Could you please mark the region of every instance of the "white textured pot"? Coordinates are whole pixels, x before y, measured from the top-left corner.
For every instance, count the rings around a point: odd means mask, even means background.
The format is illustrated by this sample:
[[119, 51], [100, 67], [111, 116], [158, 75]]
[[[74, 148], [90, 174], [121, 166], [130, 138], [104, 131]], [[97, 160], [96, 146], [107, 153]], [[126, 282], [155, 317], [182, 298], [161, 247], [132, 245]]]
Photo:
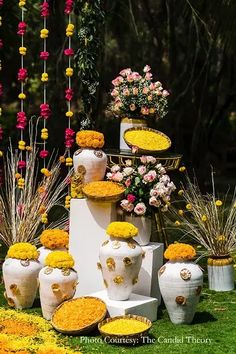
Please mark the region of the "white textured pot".
[[39, 248], [38, 247], [39, 257], [38, 259], [39, 261], [42, 265], [43, 268], [45, 265], [45, 260], [48, 254], [49, 254], [54, 251], [69, 251], [65, 248], [60, 248], [50, 249], [43, 246]]
[[39, 289], [40, 299], [43, 316], [45, 319], [50, 320], [55, 309], [59, 305], [64, 301], [72, 298], [75, 292], [78, 278], [77, 272], [72, 269], [64, 269], [45, 267], [39, 272]]
[[101, 150], [97, 149], [93, 149], [85, 148], [84, 149], [80, 149], [75, 152], [73, 156], [73, 162], [75, 173], [78, 172], [78, 168], [79, 166], [83, 166], [85, 170], [84, 179], [84, 183], [87, 183], [95, 181], [99, 181], [103, 180], [105, 175], [107, 164], [107, 157], [105, 153]]
[[149, 244], [150, 243], [151, 233], [152, 223], [151, 218], [143, 216], [139, 216], [127, 215], [125, 217], [125, 221], [131, 223], [139, 229], [138, 234], [135, 238], [134, 236], [134, 240], [138, 242], [140, 246], [144, 246]]
[[18, 309], [31, 308], [35, 299], [38, 287], [38, 276], [40, 269], [41, 271], [42, 265], [36, 260], [21, 260], [13, 258], [7, 258], [4, 262], [2, 267], [3, 273], [3, 278], [5, 286], [5, 296], [7, 300], [9, 305]]
[[127, 144], [125, 142], [123, 137], [125, 130], [135, 127], [145, 127], [147, 126], [147, 122], [143, 119], [131, 118], [124, 117], [126, 118], [121, 118], [120, 127], [120, 150], [124, 150], [129, 151], [131, 150]]
[[137, 242], [132, 239], [115, 238], [111, 237], [111, 238], [103, 243], [100, 249], [99, 256], [100, 262], [100, 266], [102, 271], [105, 287], [107, 288], [108, 296], [111, 300], [127, 300], [132, 292], [133, 286], [138, 280], [138, 275], [141, 267], [142, 261], [142, 249]]
[[178, 261], [180, 262], [169, 261], [160, 268], [158, 276], [161, 294], [168, 312], [171, 322], [175, 324], [187, 324], [191, 323], [194, 317], [197, 305], [198, 304], [203, 283], [203, 274], [201, 268], [195, 263], [188, 261]]
[[209, 258], [207, 267], [208, 271], [208, 278], [209, 288], [210, 290], [221, 291], [230, 291], [234, 289], [234, 276], [233, 261], [231, 257], [226, 257], [224, 258]]

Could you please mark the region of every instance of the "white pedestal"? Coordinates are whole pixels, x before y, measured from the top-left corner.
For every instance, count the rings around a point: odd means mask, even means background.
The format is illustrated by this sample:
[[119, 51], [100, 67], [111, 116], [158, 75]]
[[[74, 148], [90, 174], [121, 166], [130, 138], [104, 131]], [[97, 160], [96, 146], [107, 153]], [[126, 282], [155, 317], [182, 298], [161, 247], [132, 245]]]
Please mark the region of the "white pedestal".
[[70, 227], [69, 250], [75, 261], [75, 269], [78, 273], [79, 283], [77, 287], [75, 297], [83, 295], [87, 295], [92, 292], [98, 291], [104, 289], [103, 278], [100, 270], [98, 270], [97, 266], [99, 251], [102, 243], [107, 237], [105, 231], [110, 222], [115, 220], [116, 216], [115, 205], [111, 203], [92, 202], [86, 199], [71, 199], [70, 208]]
[[146, 246], [142, 246], [142, 248], [145, 253], [142, 263], [141, 269], [139, 275], [139, 279], [138, 283], [134, 285], [133, 291], [137, 294], [148, 296], [158, 299], [158, 306], [161, 302], [161, 297], [158, 280], [158, 271], [163, 264], [163, 260], [164, 244], [160, 243], [155, 243], [153, 242]]
[[146, 317], [152, 321], [156, 321], [157, 317], [157, 313], [158, 305], [157, 299], [144, 296], [132, 293], [129, 300], [123, 301], [118, 301], [110, 300], [107, 295], [107, 290], [102, 291], [93, 293], [88, 295], [92, 296], [97, 297], [101, 299], [106, 303], [107, 307], [110, 317], [129, 314], [133, 314], [142, 316]]

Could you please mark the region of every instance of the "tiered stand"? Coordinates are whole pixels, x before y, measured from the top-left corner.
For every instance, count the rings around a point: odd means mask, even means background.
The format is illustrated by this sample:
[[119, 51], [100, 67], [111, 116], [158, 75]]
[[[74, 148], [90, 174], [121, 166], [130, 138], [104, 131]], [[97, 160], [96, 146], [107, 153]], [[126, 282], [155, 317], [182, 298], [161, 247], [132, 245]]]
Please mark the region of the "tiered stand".
[[[86, 295], [96, 296], [102, 299], [106, 302], [110, 316], [122, 315], [127, 313], [146, 316], [153, 321], [156, 320], [157, 308], [160, 303], [161, 299], [158, 283], [157, 273], [163, 262], [163, 256], [164, 244], [167, 245], [167, 236], [165, 232], [163, 220], [161, 213], [157, 213], [155, 219], [155, 228], [157, 230], [158, 240], [154, 235], [154, 241], [147, 246], [143, 246], [144, 256], [139, 276], [139, 281], [134, 288], [134, 292], [128, 301], [113, 301], [108, 299], [106, 291], [104, 287], [102, 275], [97, 266], [99, 250], [102, 244], [106, 239], [106, 229], [109, 223], [118, 219], [115, 203], [91, 201], [87, 199], [71, 199], [70, 216], [70, 235], [69, 250], [75, 261], [75, 268], [78, 272], [79, 278], [79, 283], [77, 287], [75, 297]], [[167, 171], [176, 170], [179, 166], [182, 155], [164, 154], [160, 156], [155, 156], [160, 163], [165, 167]], [[124, 165], [126, 159], [133, 159], [137, 157], [128, 152], [107, 151], [108, 163], [110, 167], [114, 164]]]

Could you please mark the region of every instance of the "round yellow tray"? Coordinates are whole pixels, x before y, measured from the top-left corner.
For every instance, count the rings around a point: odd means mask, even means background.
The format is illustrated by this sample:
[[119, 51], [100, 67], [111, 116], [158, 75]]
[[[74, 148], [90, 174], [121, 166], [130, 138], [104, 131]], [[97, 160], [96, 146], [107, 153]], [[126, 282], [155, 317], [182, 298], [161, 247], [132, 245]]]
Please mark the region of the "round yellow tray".
[[[138, 148], [138, 153], [146, 153], [144, 154], [151, 153], [155, 153], [167, 151], [171, 146], [171, 141], [169, 137], [163, 133], [157, 130], [151, 128], [143, 127], [135, 127], [127, 129], [124, 133], [123, 137], [127, 145], [131, 148], [134, 146]], [[158, 135], [164, 142], [165, 140], [166, 146], [163, 148], [158, 147], [155, 149], [145, 148], [145, 143], [141, 147], [137, 141], [133, 141], [127, 138], [127, 133], [132, 131], [136, 131], [136, 135], [138, 138], [139, 133], [143, 135], [143, 131], [150, 132], [155, 133], [157, 137]]]
[[[106, 304], [100, 299], [96, 297], [86, 296], [78, 298], [77, 298], [66, 301], [59, 305], [54, 312], [51, 321], [51, 323], [54, 329], [61, 333], [69, 335], [79, 335], [86, 334], [90, 332], [95, 329], [99, 322], [103, 320], [106, 316], [107, 312]], [[97, 320], [90, 323], [90, 324], [81, 328], [75, 328], [67, 330], [63, 328], [58, 327], [55, 323], [54, 317], [56, 313], [65, 303], [78, 301], [80, 299], [85, 299], [83, 298], [90, 299], [95, 299], [103, 304], [104, 304], [104, 311], [100, 317], [101, 318], [95, 319]]]
[[[98, 327], [99, 331], [103, 338], [106, 338], [106, 343], [109, 343], [110, 340], [112, 344], [136, 344], [145, 336], [146, 336], [152, 325], [152, 322], [147, 318], [142, 316], [134, 315], [125, 315], [123, 316], [119, 316], [108, 318], [107, 318], [98, 324]], [[146, 324], [148, 328], [143, 331], [136, 333], [126, 334], [115, 333], [117, 334], [112, 334], [108, 332], [106, 332], [101, 328], [107, 323], [109, 323], [114, 321], [118, 319], [132, 319], [137, 320]]]
[[85, 185], [82, 189], [83, 192], [86, 197], [94, 201], [109, 202], [115, 202], [119, 201], [122, 197], [124, 193], [125, 189], [121, 189], [121, 192], [116, 194], [110, 195], [100, 194], [99, 196], [99, 190], [96, 193], [97, 194], [89, 193], [86, 191], [86, 187], [92, 184], [92, 183], [95, 184], [96, 183], [98, 187], [102, 188], [102, 185], [106, 185], [107, 184], [117, 186], [118, 184], [114, 182], [110, 181], [98, 181], [96, 182], [91, 182]]

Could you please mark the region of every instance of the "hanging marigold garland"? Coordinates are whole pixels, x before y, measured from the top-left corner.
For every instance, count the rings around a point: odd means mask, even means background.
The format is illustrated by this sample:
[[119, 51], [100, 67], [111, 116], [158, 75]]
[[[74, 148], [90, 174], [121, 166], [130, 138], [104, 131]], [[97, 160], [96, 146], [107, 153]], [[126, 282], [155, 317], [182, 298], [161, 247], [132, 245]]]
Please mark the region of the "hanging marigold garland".
[[26, 167], [26, 162], [23, 158], [23, 151], [27, 149], [26, 143], [24, 139], [24, 130], [27, 124], [27, 119], [25, 111], [25, 102], [26, 98], [25, 89], [25, 84], [28, 76], [28, 72], [25, 66], [25, 62], [24, 58], [27, 52], [27, 48], [25, 47], [24, 40], [25, 32], [26, 34], [27, 25], [24, 18], [25, 10], [26, 0], [19, 0], [18, 4], [21, 12], [21, 19], [18, 25], [17, 35], [21, 38], [19, 50], [20, 58], [20, 67], [18, 71], [17, 79], [20, 84], [20, 92], [18, 96], [20, 103], [20, 110], [17, 114], [17, 122], [16, 127], [20, 132], [20, 139], [18, 142], [18, 148], [20, 151], [18, 165], [19, 174], [18, 172], [16, 175], [18, 189], [23, 189], [25, 185], [25, 180], [23, 176], [23, 172]]
[[[41, 75], [41, 81], [43, 85], [43, 103], [40, 104], [40, 116], [43, 120], [43, 127], [41, 130], [41, 138], [43, 142], [42, 144], [43, 148], [40, 150], [39, 155], [43, 160], [43, 167], [40, 172], [46, 177], [50, 177], [50, 172], [46, 167], [46, 161], [45, 159], [49, 156], [49, 152], [46, 148], [47, 141], [48, 137], [48, 130], [46, 126], [47, 119], [51, 116], [51, 110], [49, 105], [47, 102], [47, 85], [49, 78], [47, 71], [47, 61], [49, 57], [49, 53], [47, 50], [47, 39], [49, 34], [49, 30], [47, 28], [47, 19], [50, 13], [49, 10], [49, 4], [47, 0], [44, 0], [41, 5], [41, 16], [43, 19], [43, 27], [40, 32], [40, 37], [43, 42], [43, 47], [40, 53], [40, 58], [43, 63], [43, 71]], [[48, 217], [47, 213], [43, 212], [42, 215], [42, 223], [47, 225], [48, 221]]]
[[[0, 97], [1, 101], [0, 112], [0, 120], [2, 117], [2, 103], [3, 89], [3, 85], [1, 81], [0, 82]], [[0, 186], [2, 186], [3, 182], [3, 173], [2, 166], [0, 166]], [[1, 123], [0, 124], [0, 141], [2, 141], [3, 137], [3, 129]], [[3, 46], [3, 42], [1, 37], [0, 39], [0, 50], [1, 50]], [[0, 0], [0, 11], [3, 5], [3, 0]], [[0, 58], [0, 71], [2, 71], [2, 62]], [[4, 151], [0, 150], [0, 159], [3, 155], [3, 152]], [[2, 16], [0, 16], [0, 26], [2, 26]]]
[[[68, 120], [68, 125], [65, 131], [65, 149], [66, 147], [65, 155], [66, 157], [65, 162], [69, 169], [73, 165], [73, 161], [71, 157], [71, 153], [70, 150], [73, 145], [75, 132], [71, 127], [71, 120], [74, 114], [71, 108], [71, 101], [73, 97], [72, 80], [73, 73], [72, 62], [72, 56], [74, 55], [74, 51], [71, 46], [72, 38], [74, 31], [74, 26], [72, 23], [71, 14], [73, 10], [74, 0], [66, 0], [65, 3], [64, 13], [66, 14], [67, 18], [66, 37], [68, 38], [67, 43], [67, 47], [64, 51], [64, 55], [68, 58], [67, 67], [65, 73], [68, 82], [67, 87], [65, 91], [65, 98], [67, 105], [67, 110], [65, 114]], [[70, 207], [70, 203], [71, 195], [67, 195], [65, 201], [65, 207], [68, 208]]]

